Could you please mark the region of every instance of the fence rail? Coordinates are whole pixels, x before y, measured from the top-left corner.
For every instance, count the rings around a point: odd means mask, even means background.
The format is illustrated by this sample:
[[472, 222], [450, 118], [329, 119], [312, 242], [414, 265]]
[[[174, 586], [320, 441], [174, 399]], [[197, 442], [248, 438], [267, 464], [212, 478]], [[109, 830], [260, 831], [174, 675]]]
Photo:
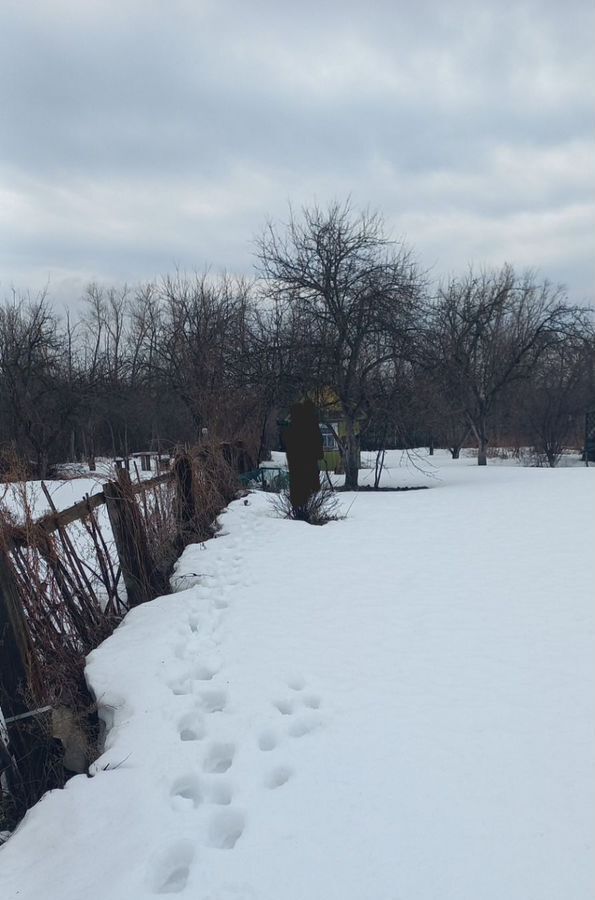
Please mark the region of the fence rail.
[[[54, 507], [50, 512], [37, 519], [35, 523], [37, 527], [50, 534], [78, 520], [86, 519], [90, 511], [98, 508], [106, 503], [105, 489], [97, 493], [85, 496], [82, 500], [63, 510], [58, 510]], [[136, 494], [152, 489], [158, 485], [173, 481], [174, 473], [170, 471], [152, 478], [132, 483], [132, 492]], [[18, 526], [12, 526], [12, 539], [21, 544], [29, 543], [26, 530]], [[44, 482], [41, 487], [45, 487]]]

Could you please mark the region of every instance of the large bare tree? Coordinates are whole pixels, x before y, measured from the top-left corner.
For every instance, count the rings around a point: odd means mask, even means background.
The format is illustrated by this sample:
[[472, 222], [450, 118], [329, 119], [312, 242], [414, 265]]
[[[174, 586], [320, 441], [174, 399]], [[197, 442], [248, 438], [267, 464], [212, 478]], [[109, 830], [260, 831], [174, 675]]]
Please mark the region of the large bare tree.
[[302, 340], [308, 344], [310, 361], [315, 356], [317, 377], [324, 382], [313, 387], [332, 390], [337, 397], [346, 425], [343, 450], [347, 489], [355, 489], [358, 483], [358, 420], [367, 415], [372, 377], [378, 368], [401, 352], [403, 343], [414, 326], [416, 310], [420, 295], [421, 279], [410, 251], [386, 239], [380, 215], [353, 211], [349, 204], [334, 203], [326, 209], [315, 207], [304, 209], [299, 217], [292, 213], [285, 228], [269, 223], [257, 243], [262, 275], [267, 279], [269, 296], [286, 303], [294, 309]]

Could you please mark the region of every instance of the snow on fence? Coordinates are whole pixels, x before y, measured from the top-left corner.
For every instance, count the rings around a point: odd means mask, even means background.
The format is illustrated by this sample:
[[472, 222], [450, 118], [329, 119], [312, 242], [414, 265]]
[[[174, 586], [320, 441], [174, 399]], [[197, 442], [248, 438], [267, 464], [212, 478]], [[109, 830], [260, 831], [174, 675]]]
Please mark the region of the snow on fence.
[[24, 522], [11, 521], [6, 515], [0, 523], [0, 829], [12, 826], [46, 789], [63, 785], [66, 779], [65, 768], [72, 772], [85, 772], [97, 741], [98, 720], [84, 680], [84, 657], [113, 631], [127, 610], [169, 590], [169, 577], [174, 561], [188, 542], [204, 540], [213, 535], [213, 521], [237, 491], [237, 482], [228, 464], [214, 448], [203, 448], [194, 457], [185, 452], [177, 455], [171, 471], [134, 484], [127, 469], [118, 469], [114, 480], [107, 482], [102, 490], [59, 512], [45, 486], [41, 484], [51, 511], [37, 520], [26, 512]]

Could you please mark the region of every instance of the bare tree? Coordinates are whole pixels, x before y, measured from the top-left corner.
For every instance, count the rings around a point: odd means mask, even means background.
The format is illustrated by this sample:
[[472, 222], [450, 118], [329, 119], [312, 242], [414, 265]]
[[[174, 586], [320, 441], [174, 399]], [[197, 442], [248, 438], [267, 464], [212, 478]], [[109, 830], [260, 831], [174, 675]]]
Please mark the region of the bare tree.
[[583, 436], [585, 414], [590, 404], [594, 389], [592, 360], [594, 348], [592, 336], [577, 334], [574, 338], [566, 336], [548, 348], [539, 361], [522, 396], [519, 404], [527, 419], [535, 451], [546, 460], [550, 467], [556, 466], [569, 441]]
[[4, 413], [10, 420], [10, 429], [17, 444], [26, 457], [34, 456], [39, 477], [45, 479], [52, 452], [58, 441], [68, 435], [74, 413], [81, 400], [80, 384], [74, 363], [71, 328], [66, 334], [60, 331], [57, 319], [50, 308], [44, 293], [35, 300], [14, 296], [12, 300], [0, 307], [0, 375]]
[[189, 277], [178, 272], [174, 277], [167, 277], [156, 287], [158, 306], [153, 315], [160, 333], [148, 329], [148, 340], [153, 342], [150, 348], [152, 370], [168, 383], [191, 417], [196, 438], [200, 436], [202, 428], [206, 427], [212, 435], [225, 436], [237, 405], [237, 391], [243, 388], [238, 360], [245, 359], [249, 332], [248, 322], [251, 308], [251, 287], [248, 281], [226, 277], [213, 278], [206, 275]]
[[356, 488], [358, 481], [357, 419], [366, 415], [371, 377], [382, 363], [394, 357], [406, 335], [413, 327], [421, 280], [410, 251], [394, 245], [385, 238], [381, 218], [376, 214], [354, 213], [348, 204], [333, 203], [326, 211], [316, 207], [303, 210], [299, 219], [291, 213], [289, 223], [282, 231], [270, 223], [258, 241], [258, 252], [262, 273], [268, 281], [269, 296], [293, 306], [306, 346], [317, 359], [316, 372], [325, 381], [317, 388], [329, 388], [336, 394], [346, 423], [346, 434], [343, 449], [347, 488]]
[[465, 277], [452, 280], [440, 288], [432, 310], [426, 348], [427, 360], [450, 401], [464, 410], [465, 418], [478, 444], [478, 465], [486, 465], [490, 418], [497, 401], [510, 385], [528, 378], [546, 349], [571, 327], [576, 319], [577, 311], [565, 305], [563, 290], [546, 282], [538, 283], [531, 271], [519, 276], [510, 265], [505, 265], [499, 270], [485, 271], [477, 275], [471, 270]]

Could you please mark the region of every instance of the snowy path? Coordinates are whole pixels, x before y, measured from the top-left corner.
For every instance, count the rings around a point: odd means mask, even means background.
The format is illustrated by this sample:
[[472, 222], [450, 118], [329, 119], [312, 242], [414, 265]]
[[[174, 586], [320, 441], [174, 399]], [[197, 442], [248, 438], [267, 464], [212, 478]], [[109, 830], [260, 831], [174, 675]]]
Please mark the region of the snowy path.
[[587, 900], [593, 896], [593, 705], [594, 472], [582, 470], [545, 471], [500, 467], [479, 470], [463, 461], [442, 469], [442, 480], [423, 492], [357, 496], [347, 520], [320, 529], [274, 519], [262, 494], [234, 504], [222, 518], [223, 536], [185, 553], [177, 572], [189, 588], [134, 611], [115, 635], [93, 654], [87, 672], [112, 727], [94, 779], [79, 777], [44, 799], [0, 853], [0, 897], [137, 900], [175, 893], [196, 900]]

